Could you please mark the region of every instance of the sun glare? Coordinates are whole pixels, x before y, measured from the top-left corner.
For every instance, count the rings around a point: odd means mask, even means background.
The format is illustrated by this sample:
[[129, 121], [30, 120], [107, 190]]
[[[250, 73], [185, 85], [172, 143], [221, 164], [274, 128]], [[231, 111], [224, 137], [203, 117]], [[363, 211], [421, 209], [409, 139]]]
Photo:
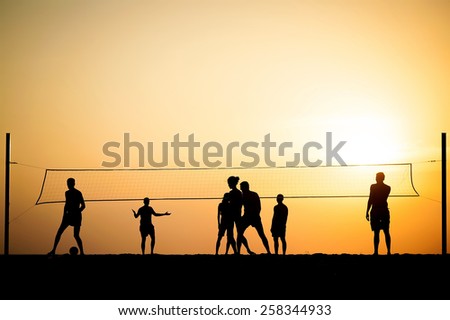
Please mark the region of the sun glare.
[[372, 117], [354, 117], [350, 120], [342, 120], [347, 123], [344, 136], [348, 137], [346, 145], [342, 152], [344, 158], [347, 164], [371, 164], [394, 163], [400, 160], [399, 150], [400, 146], [396, 144], [398, 140], [395, 136], [394, 124], [386, 123], [386, 120], [378, 121]]
[[361, 131], [359, 134], [351, 135], [347, 143], [347, 149], [343, 152], [347, 164], [370, 164], [393, 163], [398, 159], [395, 147], [390, 139], [389, 135], [384, 132], [373, 134], [372, 131]]

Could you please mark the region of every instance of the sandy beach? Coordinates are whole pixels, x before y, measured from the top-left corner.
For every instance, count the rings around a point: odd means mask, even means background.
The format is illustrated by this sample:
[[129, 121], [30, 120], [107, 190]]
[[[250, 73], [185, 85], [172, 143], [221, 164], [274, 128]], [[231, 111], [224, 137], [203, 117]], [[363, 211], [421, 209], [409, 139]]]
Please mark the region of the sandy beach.
[[423, 255], [395, 254], [391, 256], [352, 255], [346, 254], [327, 255], [322, 254], [277, 256], [273, 255], [238, 256], [228, 255], [140, 255], [130, 254], [108, 255], [67, 255], [48, 256], [42, 255], [14, 255], [0, 256], [0, 264], [4, 280], [2, 284], [2, 299], [38, 300], [93, 300], [114, 299], [123, 300], [136, 299], [183, 300], [278, 299], [360, 299], [366, 300], [393, 299], [445, 300], [450, 298], [450, 294], [447, 289], [450, 284], [450, 257], [446, 255]]

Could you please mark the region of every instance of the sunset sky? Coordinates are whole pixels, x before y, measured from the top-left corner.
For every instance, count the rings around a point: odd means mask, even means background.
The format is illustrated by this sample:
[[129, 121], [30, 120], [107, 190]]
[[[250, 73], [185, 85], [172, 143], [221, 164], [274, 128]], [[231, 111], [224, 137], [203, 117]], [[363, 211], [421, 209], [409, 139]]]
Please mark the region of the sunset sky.
[[[281, 167], [300, 153], [300, 167], [305, 165], [304, 145], [314, 141], [324, 148], [310, 148], [309, 161], [323, 160], [325, 166], [327, 132], [332, 133], [333, 145], [346, 141], [338, 153], [347, 165], [413, 163], [412, 178], [419, 197], [390, 197], [392, 253], [432, 254], [441, 252], [441, 133], [450, 130], [450, 2], [442, 0], [366, 1], [337, 0], [317, 1], [293, 0], [253, 1], [129, 0], [57, 1], [1, 0], [0, 5], [0, 151], [2, 162], [0, 193], [3, 214], [5, 177], [5, 135], [11, 132], [11, 175], [9, 254], [44, 254], [50, 251], [62, 214], [63, 203], [36, 205], [46, 168], [86, 168], [103, 169], [115, 159], [105, 152], [105, 145], [124, 145], [125, 136], [143, 145], [147, 153], [149, 141], [153, 143], [154, 160], [162, 160], [162, 144], [168, 142], [168, 168], [180, 168], [171, 145], [176, 137], [185, 143], [191, 134], [201, 146], [193, 154], [200, 167], [212, 167], [204, 162], [204, 145], [212, 141], [225, 149], [231, 142], [259, 144], [251, 151], [260, 156], [258, 166], [266, 166], [262, 144], [267, 134], [278, 147], [285, 142], [292, 143], [283, 157], [272, 148], [271, 160]], [[286, 198], [289, 214], [287, 229], [288, 254], [372, 254], [372, 233], [365, 217], [367, 197]], [[164, 254], [214, 254], [217, 231], [217, 199], [200, 200], [155, 200], [150, 203], [157, 212], [172, 211], [172, 216], [155, 217], [156, 239], [155, 253]], [[81, 232], [86, 254], [140, 253], [139, 221], [133, 217], [131, 209], [139, 209], [142, 200], [87, 202]], [[334, 186], [336, 193], [346, 194], [362, 171], [350, 172], [343, 181], [325, 173], [325, 168], [317, 168], [317, 174], [298, 183], [313, 184], [318, 195]], [[240, 176], [254, 191], [273, 190], [273, 198], [263, 199], [261, 216], [271, 249], [273, 245], [269, 230], [277, 193], [290, 193], [259, 182], [256, 176]], [[200, 172], [186, 180], [177, 175], [163, 176], [175, 188], [166, 192], [168, 198], [182, 189], [194, 194], [204, 187]], [[236, 148], [227, 164], [226, 151], [222, 154], [220, 167], [239, 167], [253, 159]], [[136, 148], [131, 152], [128, 165], [124, 162], [124, 149], [108, 148], [122, 156], [115, 168], [141, 168]], [[75, 243], [70, 227], [63, 236], [56, 253], [66, 253]], [[253, 251], [266, 252], [252, 227], [246, 234]], [[220, 191], [210, 196], [221, 197], [228, 189], [226, 180], [221, 178], [205, 187]], [[369, 181], [361, 192], [367, 193], [376, 173], [369, 165], [363, 173]], [[152, 197], [157, 191], [136, 188], [135, 198]], [[194, 167], [185, 149], [179, 155], [186, 168]], [[0, 253], [4, 247], [4, 214], [0, 219]], [[124, 177], [118, 183], [121, 190], [134, 189]], [[394, 188], [400, 181], [387, 175], [385, 182]], [[240, 175], [239, 170], [225, 169], [226, 175]], [[380, 254], [386, 253], [383, 236], [380, 243]], [[67, 187], [62, 182], [59, 191], [62, 197]], [[152, 168], [146, 156], [143, 168]], [[83, 182], [76, 179], [81, 191]], [[334, 157], [332, 165], [340, 165]]]

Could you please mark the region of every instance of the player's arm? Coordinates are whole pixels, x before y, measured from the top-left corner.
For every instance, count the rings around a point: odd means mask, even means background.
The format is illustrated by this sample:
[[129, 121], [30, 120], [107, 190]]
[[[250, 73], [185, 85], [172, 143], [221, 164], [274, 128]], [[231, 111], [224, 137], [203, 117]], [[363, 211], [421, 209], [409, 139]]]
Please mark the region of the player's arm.
[[65, 195], [65, 202], [63, 210], [64, 214], [67, 210], [68, 208], [68, 193], [66, 190]]
[[169, 215], [172, 213], [168, 212], [162, 213], [156, 213], [155, 211], [154, 215], [157, 216], [162, 216]]
[[134, 215], [135, 219], [136, 218], [139, 216], [139, 212], [138, 214], [133, 208], [132, 211]]
[[373, 202], [372, 197], [373, 199], [372, 194], [372, 190], [373, 190], [371, 186], [370, 191], [369, 198], [367, 203], [366, 212], [366, 220], [370, 221], [369, 220], [369, 213], [370, 209], [372, 206]]
[[369, 220], [369, 212], [372, 205], [370, 199], [369, 200], [367, 204], [366, 215], [366, 220]]
[[256, 203], [257, 205], [257, 212], [260, 213], [261, 211], [261, 202], [260, 198], [258, 194], [255, 194], [257, 199]]
[[80, 212], [82, 212], [86, 207], [85, 201], [83, 196], [81, 194], [80, 203]]
[[153, 215], [155, 216], [159, 216], [170, 215], [171, 213], [167, 211], [164, 213], [159, 213], [155, 212], [153, 208], [151, 208], [152, 212]]

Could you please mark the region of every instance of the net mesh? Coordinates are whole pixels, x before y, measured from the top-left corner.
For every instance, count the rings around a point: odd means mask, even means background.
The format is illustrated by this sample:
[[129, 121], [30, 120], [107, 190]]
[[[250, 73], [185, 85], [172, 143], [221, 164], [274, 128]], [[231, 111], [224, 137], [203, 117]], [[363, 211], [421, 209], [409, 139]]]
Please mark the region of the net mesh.
[[76, 181], [76, 188], [82, 191], [86, 201], [131, 201], [140, 200], [147, 196], [155, 200], [184, 200], [207, 199], [220, 199], [228, 189], [227, 180], [228, 176], [240, 176], [240, 182], [245, 180], [249, 182], [251, 190], [257, 191], [261, 198], [275, 198], [278, 193], [282, 193], [286, 198], [321, 198], [344, 197], [367, 197], [370, 185], [375, 183], [375, 176], [377, 172], [385, 172], [385, 183], [391, 186], [391, 197], [410, 197], [419, 195], [413, 184], [411, 163], [395, 164], [359, 165], [315, 167], [273, 167], [235, 168], [178, 168], [148, 169], [46, 169], [40, 194], [35, 204], [56, 203], [65, 202], [66, 178], [73, 177]]

